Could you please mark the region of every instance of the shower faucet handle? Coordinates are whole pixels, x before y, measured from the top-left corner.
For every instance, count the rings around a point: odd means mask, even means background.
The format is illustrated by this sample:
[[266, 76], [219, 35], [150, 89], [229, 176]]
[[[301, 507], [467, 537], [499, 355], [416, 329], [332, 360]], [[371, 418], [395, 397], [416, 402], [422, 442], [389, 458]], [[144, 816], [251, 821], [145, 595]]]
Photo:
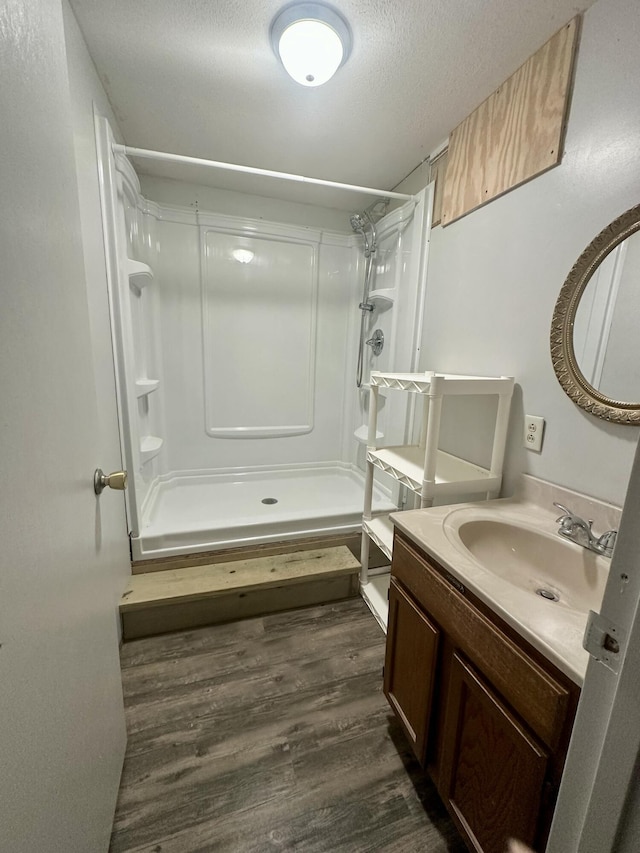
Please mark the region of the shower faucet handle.
[[373, 334], [371, 338], [365, 342], [367, 345], [371, 346], [374, 355], [378, 355], [382, 352], [384, 345], [384, 332], [380, 329], [376, 329]]

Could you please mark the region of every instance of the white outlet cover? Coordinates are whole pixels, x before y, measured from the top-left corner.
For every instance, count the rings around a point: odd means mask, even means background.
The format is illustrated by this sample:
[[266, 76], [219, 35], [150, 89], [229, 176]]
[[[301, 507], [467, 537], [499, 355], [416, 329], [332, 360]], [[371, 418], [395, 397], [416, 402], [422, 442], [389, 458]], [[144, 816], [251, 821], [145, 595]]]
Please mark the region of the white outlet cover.
[[529, 449], [541, 452], [545, 423], [544, 418], [526, 414], [525, 416], [523, 442], [524, 446]]

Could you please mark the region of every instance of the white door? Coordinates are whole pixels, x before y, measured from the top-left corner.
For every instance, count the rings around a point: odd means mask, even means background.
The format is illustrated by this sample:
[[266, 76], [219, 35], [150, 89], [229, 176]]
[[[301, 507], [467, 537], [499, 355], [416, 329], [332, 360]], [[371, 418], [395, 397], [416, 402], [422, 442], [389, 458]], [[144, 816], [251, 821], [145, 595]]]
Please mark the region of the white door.
[[614, 666], [615, 671], [593, 658], [589, 662], [577, 714], [548, 845], [546, 853], [636, 853], [640, 848], [640, 677], [640, 455], [639, 443], [632, 469], [617, 540], [600, 613], [615, 630], [619, 641], [619, 652], [609, 658], [620, 659]]
[[116, 609], [122, 566], [114, 579], [112, 548], [105, 560], [105, 526], [101, 507], [108, 501], [122, 501], [122, 493], [106, 492], [96, 500], [91, 483], [94, 468], [111, 464], [101, 458], [104, 426], [99, 419], [102, 389], [96, 388], [82, 247], [60, 0], [1, 0], [0, 11], [0, 399], [0, 850], [15, 853], [37, 852], [98, 853], [107, 849], [124, 750], [125, 734], [118, 660]]

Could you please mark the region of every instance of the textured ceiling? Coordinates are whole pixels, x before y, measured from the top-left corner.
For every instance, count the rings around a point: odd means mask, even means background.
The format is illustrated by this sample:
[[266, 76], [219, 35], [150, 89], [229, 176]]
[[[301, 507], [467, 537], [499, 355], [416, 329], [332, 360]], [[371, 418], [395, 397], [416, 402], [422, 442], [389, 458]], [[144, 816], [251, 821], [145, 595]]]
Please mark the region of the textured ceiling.
[[[301, 87], [290, 79], [272, 52], [269, 41], [269, 23], [284, 4], [281, 0], [70, 0], [128, 145], [308, 175], [338, 181], [391, 189], [447, 137], [448, 133], [569, 19], [592, 4], [593, 0], [333, 0], [352, 26], [354, 44], [350, 58], [331, 81], [318, 88]], [[354, 203], [343, 194], [332, 194], [277, 181], [140, 161], [141, 171], [249, 192], [353, 209]]]

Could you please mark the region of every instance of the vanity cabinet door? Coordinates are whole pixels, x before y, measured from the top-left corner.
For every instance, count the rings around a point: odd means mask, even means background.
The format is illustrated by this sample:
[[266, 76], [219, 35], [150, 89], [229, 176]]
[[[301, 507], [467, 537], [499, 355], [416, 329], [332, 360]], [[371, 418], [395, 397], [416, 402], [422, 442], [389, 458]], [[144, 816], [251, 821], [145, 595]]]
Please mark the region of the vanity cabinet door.
[[414, 602], [392, 579], [389, 596], [389, 616], [384, 675], [384, 693], [397, 716], [420, 764], [425, 766], [433, 698], [433, 693], [437, 667], [440, 631]]
[[440, 794], [475, 850], [485, 853], [504, 853], [508, 838], [517, 838], [530, 845], [535, 845], [550, 755], [459, 653], [454, 653], [451, 665], [442, 740], [442, 756], [439, 784]]

